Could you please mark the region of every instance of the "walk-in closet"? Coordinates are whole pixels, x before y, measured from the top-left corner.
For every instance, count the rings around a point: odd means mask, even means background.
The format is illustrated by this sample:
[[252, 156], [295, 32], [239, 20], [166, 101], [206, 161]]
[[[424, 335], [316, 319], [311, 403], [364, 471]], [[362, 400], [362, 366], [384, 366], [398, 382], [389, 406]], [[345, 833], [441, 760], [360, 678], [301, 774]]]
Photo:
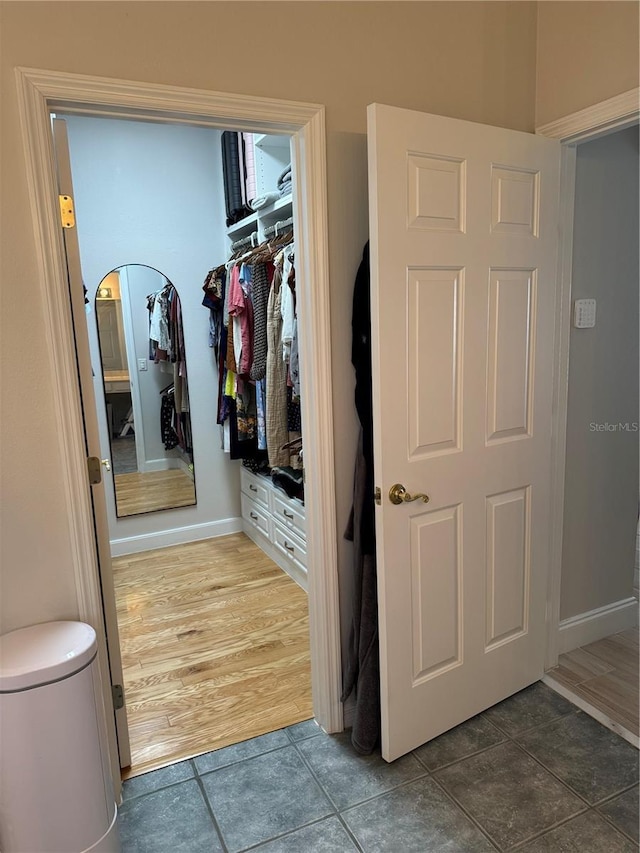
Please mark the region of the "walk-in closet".
[[294, 190], [289, 136], [239, 132], [185, 124], [57, 114], [66, 126], [100, 440], [132, 762], [130, 775], [311, 718], [311, 702], [305, 528], [304, 426], [301, 421], [297, 306], [295, 284]]

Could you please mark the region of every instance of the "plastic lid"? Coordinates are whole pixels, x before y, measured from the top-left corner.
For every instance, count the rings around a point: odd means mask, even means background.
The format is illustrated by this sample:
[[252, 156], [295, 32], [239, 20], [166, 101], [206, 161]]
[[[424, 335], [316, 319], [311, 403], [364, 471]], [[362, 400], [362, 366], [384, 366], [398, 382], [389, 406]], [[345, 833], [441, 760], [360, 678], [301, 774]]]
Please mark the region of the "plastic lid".
[[80, 670], [91, 661], [97, 650], [96, 634], [92, 627], [84, 623], [72, 621], [60, 621], [39, 624], [15, 630], [0, 637], [0, 692], [9, 692], [27, 689], [64, 678]]

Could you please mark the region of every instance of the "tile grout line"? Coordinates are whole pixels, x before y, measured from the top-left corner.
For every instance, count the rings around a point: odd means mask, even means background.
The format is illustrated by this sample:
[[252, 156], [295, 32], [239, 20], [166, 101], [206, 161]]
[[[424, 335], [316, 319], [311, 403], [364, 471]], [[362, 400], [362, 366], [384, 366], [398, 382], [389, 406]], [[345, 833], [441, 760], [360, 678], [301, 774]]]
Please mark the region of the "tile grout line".
[[633, 837], [625, 830], [614, 821], [609, 815], [603, 814], [597, 809], [593, 810], [607, 823], [615, 829], [625, 838], [637, 847], [638, 845], [638, 839]]
[[533, 841], [543, 837], [549, 833], [558, 829], [574, 820], [589, 814], [595, 811], [591, 806], [577, 813], [562, 819], [545, 829], [536, 833], [513, 846], [508, 849], [507, 853], [515, 853]]
[[124, 799], [119, 810], [128, 803], [134, 803], [145, 799], [150, 796], [186, 784], [184, 783], [195, 782], [203, 798], [206, 810], [212, 822], [214, 829], [223, 848], [223, 853], [228, 853], [228, 849], [225, 843], [221, 832], [212, 810], [209, 800], [203, 787], [201, 779], [198, 775], [191, 759], [187, 760], [192, 765], [193, 775], [184, 779], [164, 785], [142, 794]]
[[228, 847], [226, 843], [222, 832], [214, 813], [213, 808], [210, 802], [203, 784], [202, 778], [197, 775], [195, 777], [198, 786], [205, 802], [206, 807], [222, 847], [223, 853], [228, 853]]
[[370, 803], [387, 795], [393, 793], [409, 786], [432, 775], [426, 770], [425, 772], [411, 779], [402, 782], [386, 790], [370, 796], [360, 801], [346, 806], [339, 812], [340, 814]]
[[251, 853], [251, 851], [260, 850], [264, 845], [272, 843], [274, 841], [278, 841], [288, 837], [303, 829], [316, 825], [332, 817], [337, 817], [337, 813], [333, 815], [326, 815], [320, 818], [316, 818], [309, 822], [277, 835], [251, 845], [251, 846], [241, 848], [237, 853]]
[[432, 774], [431, 778], [452, 804], [468, 818], [470, 822], [478, 828], [481, 833], [498, 852], [502, 853], [502, 849], [498, 842], [491, 835], [479, 822], [445, 787], [443, 783]]
[[[497, 844], [492, 837], [467, 811], [458, 801], [453, 794], [449, 794], [441, 781], [435, 777], [435, 773], [453, 766], [465, 760], [482, 754], [492, 749], [510, 742], [516, 746], [520, 752], [533, 760], [548, 773], [570, 793], [584, 804], [584, 808], [557, 823], [550, 826], [509, 848], [509, 850], [518, 850], [529, 842], [546, 834], [578, 817], [591, 811], [596, 812], [596, 808], [615, 798], [626, 791], [630, 790], [637, 785], [637, 781], [631, 785], [591, 805], [585, 797], [575, 790], [539, 759], [528, 751], [525, 746], [514, 738], [557, 723], [573, 714], [577, 716], [582, 713], [580, 708], [575, 709], [559, 715], [552, 720], [510, 734], [500, 727], [500, 723], [488, 720], [505, 738], [501, 743], [494, 744], [430, 771], [434, 779], [454, 803], [459, 808], [476, 824], [493, 843]], [[611, 821], [607, 821], [626, 838], [630, 838], [626, 833]]]
[[[214, 813], [203, 786], [203, 778], [212, 775], [218, 771], [244, 763], [252, 759], [258, 758], [296, 745], [286, 728], [285, 732], [290, 740], [290, 744], [285, 744], [225, 765], [214, 769], [196, 777], [203, 791], [212, 820], [224, 847], [224, 853], [228, 853], [228, 848], [224, 842], [223, 834], [218, 824]], [[247, 847], [241, 847], [239, 853], [252, 850], [258, 849], [263, 845], [288, 836], [299, 830], [323, 821], [332, 816], [337, 816], [337, 812], [335, 812], [312, 819], [283, 833], [269, 837]], [[319, 785], [321, 792], [326, 795], [323, 787]], [[315, 735], [302, 740], [310, 740]], [[313, 776], [314, 780], [318, 785], [318, 780]], [[333, 806], [332, 800], [329, 804]]]
[[[289, 726], [285, 727], [286, 743], [200, 773], [196, 765], [197, 756], [185, 760], [189, 763], [193, 776], [163, 785], [158, 788], [124, 800], [123, 804], [143, 799], [154, 793], [166, 790], [195, 779], [205, 802], [207, 810], [224, 851], [229, 852], [203, 785], [203, 778], [222, 769], [242, 764], [249, 760], [270, 754], [291, 746], [328, 802], [343, 829], [358, 852], [364, 849], [346, 823], [343, 813], [359, 807], [406, 787], [420, 780], [430, 777], [458, 812], [462, 813], [480, 832], [494, 848], [500, 851], [518, 851], [535, 839], [539, 838], [590, 812], [594, 813], [621, 836], [633, 843], [638, 843], [632, 838], [608, 816], [598, 810], [604, 805], [636, 787], [637, 781], [593, 803], [588, 802], [585, 796], [576, 791], [515, 738], [552, 726], [573, 715], [578, 716], [584, 713], [574, 705], [571, 710], [560, 714], [553, 719], [510, 734], [489, 718], [483, 717], [503, 738], [503, 740], [477, 750], [432, 770], [426, 765], [426, 761], [417, 755], [415, 750], [409, 753], [414, 758], [418, 768], [424, 770], [419, 775], [354, 804], [346, 806], [341, 810], [323, 784], [301, 748], [302, 744], [323, 734], [320, 729], [307, 737], [294, 739]], [[513, 744], [520, 753], [530, 758], [557, 781], [585, 807], [509, 847], [502, 848], [444, 785], [434, 774], [508, 743]], [[286, 837], [303, 828], [317, 824], [330, 817], [331, 813], [241, 850], [254, 850], [271, 841]]]
[[[551, 719], [517, 731], [512, 734], [508, 732], [492, 719], [486, 718], [503, 734], [509, 739], [513, 739], [517, 735], [523, 735], [555, 723], [559, 720], [570, 716], [574, 714], [584, 713], [579, 707], [574, 705], [567, 700], [561, 697], [567, 702], [573, 705], [572, 709]], [[482, 712], [481, 716], [487, 712]]]
[[[334, 812], [345, 831], [352, 842], [355, 846], [356, 850], [362, 853], [363, 849], [354, 835], [343, 819], [341, 812], [337, 804], [321, 782], [310, 763], [304, 754], [302, 750], [298, 748], [298, 743], [304, 742], [302, 741], [292, 743], [296, 752], [307, 769], [320, 788], [320, 789], [327, 798], [329, 802], [334, 808]], [[326, 735], [328, 738], [332, 735]]]
[[[506, 848], [502, 848], [498, 843], [490, 834], [488, 830], [484, 829], [484, 832], [497, 847], [500, 851], [512, 851], [536, 838], [541, 836], [554, 829], [558, 826], [579, 816], [589, 810], [590, 806], [583, 801], [583, 808], [554, 823], [535, 832], [531, 835]], [[449, 796], [465, 813], [468, 813], [452, 792]], [[568, 788], [566, 784], [557, 779], [553, 773], [555, 781], [560, 781], [564, 788]], [[482, 828], [478, 821], [469, 815], [478, 825]], [[504, 746], [505, 742], [501, 744], [496, 744], [495, 747]], [[517, 747], [520, 747], [515, 741], [511, 742]], [[444, 787], [444, 783], [437, 780], [440, 785]], [[543, 769], [547, 772], [549, 771], [543, 765]], [[568, 789], [571, 794], [574, 794], [573, 790]], [[530, 757], [528, 753], [524, 752], [525, 756]], [[583, 798], [578, 799], [583, 800]]]
[[541, 767], [548, 773], [570, 793], [584, 803], [586, 808], [591, 808], [592, 806], [585, 796], [575, 790], [565, 781], [558, 776], [555, 772], [545, 765], [543, 761], [528, 751], [525, 746], [517, 741], [513, 738], [510, 738], [511, 742], [526, 756], [531, 759]]
[[529, 753], [515, 738], [515, 737], [556, 723], [572, 714], [579, 714], [579, 708], [560, 715], [554, 719], [517, 732], [512, 735], [500, 728], [499, 724], [489, 720], [506, 739], [501, 742], [490, 746], [443, 766], [436, 771], [432, 771], [433, 778], [455, 804], [459, 808], [469, 817], [499, 850], [503, 849], [491, 835], [466, 809], [453, 794], [448, 792], [443, 783], [436, 777], [435, 773], [453, 766], [467, 759], [484, 753], [509, 743], [513, 744], [520, 752], [533, 760], [555, 779], [570, 793], [584, 803], [584, 807], [556, 824], [551, 825], [537, 832], [507, 849], [512, 850], [522, 846], [586, 812], [592, 808], [588, 802], [534, 756]]
[[[128, 796], [125, 800], [124, 796], [120, 808], [126, 804], [125, 803], [143, 799], [153, 794], [176, 787], [186, 782], [192, 781], [198, 776], [194, 766], [192, 776], [165, 784], [151, 790], [135, 795]], [[142, 777], [131, 777], [131, 779], [123, 780], [123, 788], [128, 782]], [[156, 771], [149, 771], [149, 774], [142, 774], [147, 775], [166, 769], [166, 766]], [[188, 762], [191, 763], [191, 759], [187, 759]], [[175, 765], [166, 765], [169, 767]]]
[[[250, 755], [244, 757], [205, 771], [200, 772], [194, 762], [195, 774], [201, 778], [209, 775], [223, 769], [237, 765], [258, 757], [276, 752], [291, 745], [291, 743], [287, 743]], [[236, 744], [225, 747], [230, 748]], [[205, 755], [209, 753], [204, 753]]]
[[621, 795], [630, 791], [635, 787], [639, 785], [639, 781], [637, 780], [621, 790], [609, 795], [594, 803], [593, 808], [599, 808], [602, 806], [607, 804], [614, 799]]
[[[575, 790], [552, 770], [544, 764], [542, 760], [528, 751], [525, 746], [509, 736], [510, 740], [528, 756], [538, 763], [543, 769], [549, 773], [575, 796], [576, 796], [586, 804], [587, 808], [575, 814], [542, 832], [528, 839], [526, 843], [559, 827], [570, 821], [591, 811], [599, 815], [626, 838], [637, 844], [636, 840], [631, 838], [617, 825], [598, 810], [601, 806], [639, 785], [637, 780], [630, 785], [593, 803], [589, 802], [586, 797]], [[544, 725], [550, 725], [568, 716], [566, 714]], [[529, 729], [516, 734], [523, 734], [534, 730]], [[582, 712], [579, 708], [575, 716]], [[514, 851], [520, 848], [515, 846]]]
[[629, 835], [626, 831], [614, 822], [610, 817], [605, 814], [602, 814], [599, 810], [595, 809], [594, 810], [607, 824], [611, 826], [625, 838], [633, 843], [633, 844], [638, 845], [638, 840]]
[[634, 844], [638, 846], [638, 840], [629, 835], [626, 831], [615, 822], [612, 817], [600, 811], [601, 807], [606, 805], [622, 795], [631, 791], [639, 785], [638, 780], [628, 787], [610, 796], [599, 801], [592, 807], [596, 813], [608, 823], [621, 833]]
[[432, 779], [445, 796], [458, 811], [462, 812], [490, 843], [497, 851], [501, 849], [488, 833], [449, 793], [435, 777], [432, 772], [414, 752], [408, 753], [413, 756], [418, 764], [425, 772], [411, 779], [400, 783], [391, 788], [352, 804], [346, 806], [341, 810], [319, 780], [303, 752], [299, 751], [303, 760], [322, 789], [336, 808], [336, 813], [351, 838], [355, 841], [358, 850], [363, 849], [344, 821], [344, 813], [348, 812], [407, 787], [423, 779]]
[[[447, 769], [463, 761], [482, 754], [493, 748], [504, 744], [509, 740], [508, 736], [504, 735], [504, 740], [499, 741], [466, 754], [459, 758], [433, 768], [428, 768], [424, 762], [416, 756], [426, 768], [429, 773], [434, 774], [442, 770]], [[500, 734], [504, 734], [501, 731]]]
[[620, 794], [638, 784], [637, 780], [625, 788], [615, 792], [600, 800], [595, 803], [591, 803], [586, 796], [571, 787], [571, 785], [560, 777], [539, 758], [528, 750], [526, 746], [511, 738], [512, 743], [538, 764], [572, 794], [584, 802], [588, 808], [595, 808], [596, 805]]

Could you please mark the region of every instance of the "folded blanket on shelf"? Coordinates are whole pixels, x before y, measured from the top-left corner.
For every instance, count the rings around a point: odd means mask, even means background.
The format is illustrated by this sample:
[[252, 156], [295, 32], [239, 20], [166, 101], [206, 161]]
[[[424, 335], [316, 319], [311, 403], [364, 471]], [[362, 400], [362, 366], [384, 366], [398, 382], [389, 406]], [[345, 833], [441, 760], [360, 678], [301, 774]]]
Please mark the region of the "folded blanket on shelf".
[[277, 183], [278, 190], [282, 193], [282, 185], [288, 182], [290, 185], [292, 178], [292, 168], [291, 164], [288, 164], [283, 171], [279, 177]]
[[263, 208], [273, 203], [281, 198], [281, 192], [268, 192], [253, 199], [249, 202], [249, 206], [255, 211]]

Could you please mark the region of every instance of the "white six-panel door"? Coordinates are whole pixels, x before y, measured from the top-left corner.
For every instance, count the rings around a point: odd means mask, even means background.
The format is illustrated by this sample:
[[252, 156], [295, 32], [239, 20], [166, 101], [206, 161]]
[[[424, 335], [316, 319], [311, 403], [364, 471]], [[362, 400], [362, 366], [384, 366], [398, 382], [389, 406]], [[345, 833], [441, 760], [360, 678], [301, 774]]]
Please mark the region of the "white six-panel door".
[[[543, 672], [549, 524], [552, 368], [560, 149], [557, 142], [532, 135], [374, 104], [368, 110], [375, 466], [375, 481], [382, 495], [377, 514], [383, 756], [390, 761], [542, 677]], [[396, 505], [389, 500], [389, 488], [401, 483], [411, 496], [422, 492], [430, 497]]]

